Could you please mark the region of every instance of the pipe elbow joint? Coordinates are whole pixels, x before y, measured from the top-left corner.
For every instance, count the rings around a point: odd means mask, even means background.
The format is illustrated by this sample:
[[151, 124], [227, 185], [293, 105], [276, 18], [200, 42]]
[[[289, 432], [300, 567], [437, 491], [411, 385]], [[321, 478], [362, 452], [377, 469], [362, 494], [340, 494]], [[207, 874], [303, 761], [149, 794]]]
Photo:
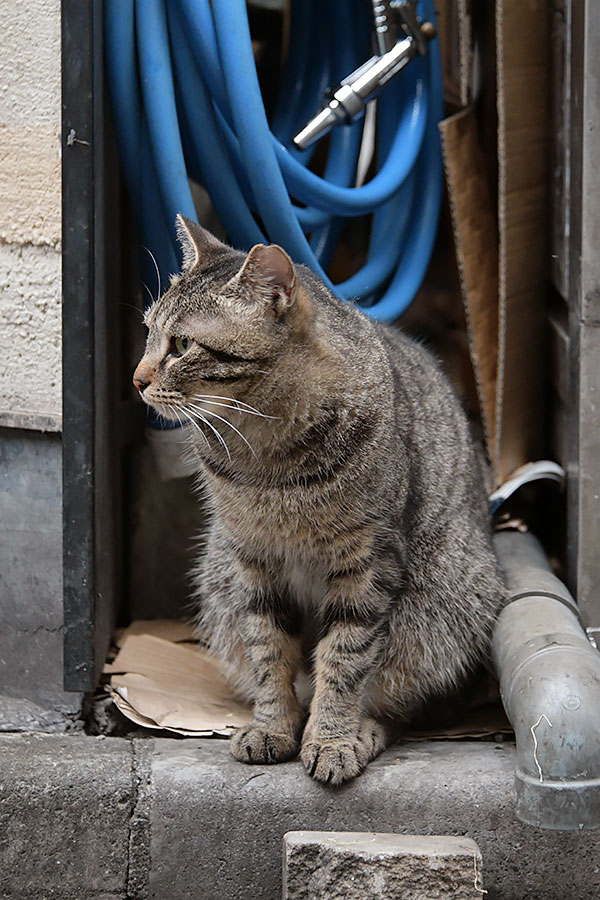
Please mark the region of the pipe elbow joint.
[[492, 654], [506, 711], [515, 731], [517, 750], [517, 763], [515, 777], [518, 817], [529, 824], [557, 830], [578, 830], [600, 826], [600, 654], [590, 644], [578, 618], [577, 607], [567, 589], [551, 571], [540, 545], [531, 534], [502, 533], [496, 536], [496, 549], [507, 580], [509, 602], [499, 615], [492, 641]]

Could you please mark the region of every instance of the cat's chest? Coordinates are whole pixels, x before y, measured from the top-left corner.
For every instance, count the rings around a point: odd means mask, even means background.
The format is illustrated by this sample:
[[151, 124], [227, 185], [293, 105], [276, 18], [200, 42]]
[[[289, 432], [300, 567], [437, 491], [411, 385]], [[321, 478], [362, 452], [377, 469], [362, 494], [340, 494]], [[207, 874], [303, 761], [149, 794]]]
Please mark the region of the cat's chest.
[[279, 576], [279, 584], [293, 596], [299, 605], [307, 611], [311, 611], [318, 607], [324, 596], [327, 589], [326, 569], [314, 560], [310, 560], [291, 554], [282, 558]]
[[304, 491], [281, 491], [276, 489], [246, 490], [244, 497], [235, 492], [221, 492], [215, 497], [219, 516], [236, 542], [250, 556], [263, 561], [275, 577], [280, 589], [288, 591], [307, 612], [321, 601], [326, 591], [328, 569], [332, 566], [329, 558], [331, 525], [329, 521], [330, 508], [319, 509], [313, 498]]
[[227, 519], [236, 531], [246, 533], [250, 531], [259, 539], [267, 537], [273, 541], [283, 540], [287, 545], [311, 543], [313, 538], [321, 535], [329, 520], [328, 510], [301, 491], [282, 491], [274, 489], [248, 490], [243, 497], [233, 493], [222, 495], [218, 498], [217, 504], [220, 514]]
[[310, 558], [315, 559], [324, 555], [333, 531], [340, 522], [343, 515], [338, 499], [317, 497], [312, 493], [301, 488], [291, 490], [263, 487], [258, 488], [250, 487], [241, 491], [233, 489], [226, 485], [215, 485], [213, 492], [213, 499], [220, 518], [227, 525], [227, 530], [246, 546], [250, 545], [289, 560], [290, 573], [298, 559]]

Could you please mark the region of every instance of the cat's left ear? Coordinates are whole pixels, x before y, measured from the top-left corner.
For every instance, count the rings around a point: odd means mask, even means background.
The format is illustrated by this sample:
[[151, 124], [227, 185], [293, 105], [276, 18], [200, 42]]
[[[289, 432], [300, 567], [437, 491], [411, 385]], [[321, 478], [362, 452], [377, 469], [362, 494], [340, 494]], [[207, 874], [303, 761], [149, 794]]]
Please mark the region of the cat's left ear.
[[226, 250], [226, 246], [207, 230], [181, 214], [177, 214], [175, 225], [176, 232], [182, 251], [183, 258], [182, 271], [187, 271], [193, 268], [202, 261], [216, 252]]
[[287, 253], [279, 245], [267, 245], [259, 244], [252, 247], [242, 268], [236, 277], [240, 285], [246, 287], [254, 297], [265, 303], [277, 317], [295, 302], [297, 291], [297, 278], [293, 263]]

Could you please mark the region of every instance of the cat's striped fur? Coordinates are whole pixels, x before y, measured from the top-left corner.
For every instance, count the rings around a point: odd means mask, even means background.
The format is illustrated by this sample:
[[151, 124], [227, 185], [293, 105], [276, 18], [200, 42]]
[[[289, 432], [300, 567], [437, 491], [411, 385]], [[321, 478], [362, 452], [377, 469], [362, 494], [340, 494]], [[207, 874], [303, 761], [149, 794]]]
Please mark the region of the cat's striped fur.
[[[351, 306], [340, 303], [306, 267], [293, 265], [279, 247], [255, 247], [247, 257], [222, 245], [198, 227], [181, 220], [186, 260], [183, 272], [146, 315], [149, 333], [146, 353], [135, 374], [144, 399], [170, 418], [187, 416], [195, 422], [192, 439], [211, 512], [207, 542], [194, 575], [199, 606], [198, 622], [239, 690], [254, 701], [254, 722], [233, 735], [233, 755], [246, 762], [278, 762], [299, 753], [314, 778], [336, 784], [355, 776], [385, 745], [385, 721], [390, 717], [408, 717], [428, 699], [458, 685], [487, 653], [490, 629], [504, 589], [492, 549], [482, 478], [465, 416], [449, 384], [427, 351], [392, 329], [372, 322]], [[298, 699], [294, 684], [302, 667], [310, 669], [314, 689], [308, 712]]]

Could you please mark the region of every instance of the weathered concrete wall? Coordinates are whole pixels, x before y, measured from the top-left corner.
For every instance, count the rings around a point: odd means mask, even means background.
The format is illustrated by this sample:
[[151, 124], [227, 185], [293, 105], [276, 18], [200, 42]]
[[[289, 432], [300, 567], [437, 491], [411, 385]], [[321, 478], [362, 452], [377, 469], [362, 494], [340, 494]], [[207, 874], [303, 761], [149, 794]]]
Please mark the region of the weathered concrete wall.
[[3, 363], [0, 369], [0, 424], [56, 430], [60, 427], [61, 397], [60, 354], [61, 260], [60, 254], [61, 222], [60, 120], [61, 113], [60, 46], [60, 0], [0, 0], [2, 39], [0, 43], [0, 353]]
[[73, 727], [81, 706], [81, 695], [63, 692], [62, 508], [61, 464], [62, 458], [60, 436], [16, 429], [0, 428], [0, 730], [63, 730]]
[[44, 728], [53, 731], [71, 727], [81, 707], [81, 695], [64, 693], [62, 685], [63, 651], [61, 440], [58, 434], [40, 434], [39, 431], [60, 431], [61, 421], [61, 7], [60, 0], [0, 0], [0, 359], [0, 427], [0, 441], [0, 730]]

